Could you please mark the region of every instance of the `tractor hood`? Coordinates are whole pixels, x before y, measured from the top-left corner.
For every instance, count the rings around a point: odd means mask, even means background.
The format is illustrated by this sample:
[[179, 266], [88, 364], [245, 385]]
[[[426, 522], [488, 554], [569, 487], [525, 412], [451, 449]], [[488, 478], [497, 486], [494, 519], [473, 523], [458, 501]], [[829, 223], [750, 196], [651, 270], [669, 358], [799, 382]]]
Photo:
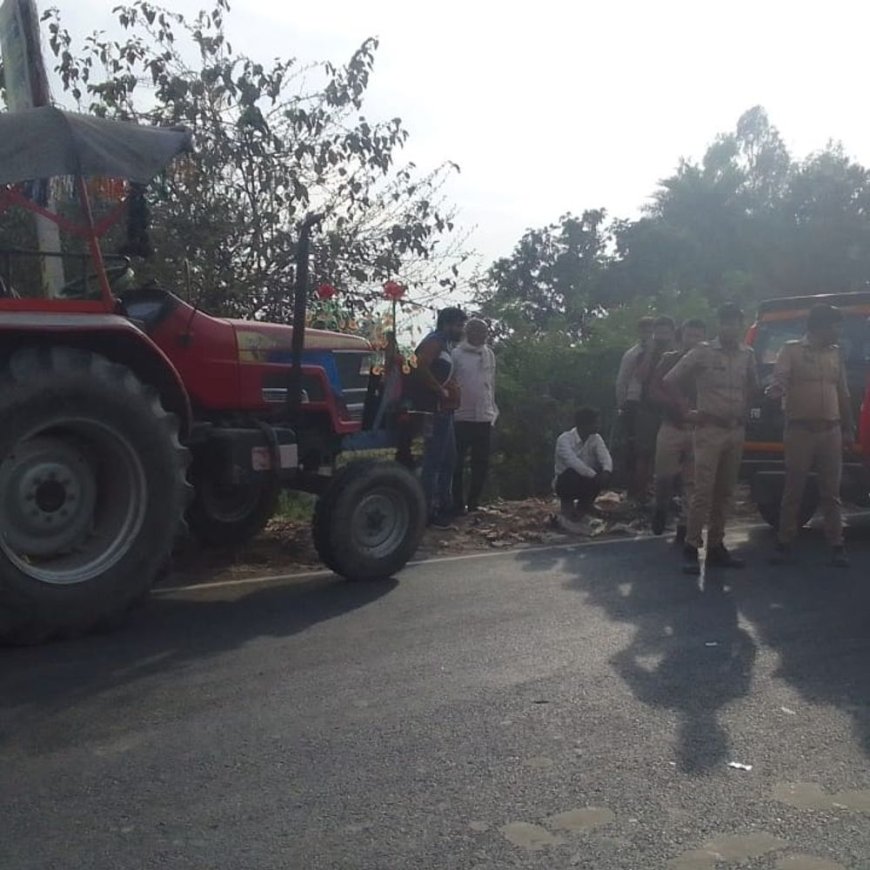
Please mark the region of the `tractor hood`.
[[[265, 362], [286, 363], [291, 361], [293, 329], [289, 326], [245, 320], [227, 319], [223, 321], [235, 330], [240, 362], [261, 363]], [[373, 349], [367, 340], [358, 336], [315, 329], [305, 329], [305, 351], [334, 351], [368, 353]]]

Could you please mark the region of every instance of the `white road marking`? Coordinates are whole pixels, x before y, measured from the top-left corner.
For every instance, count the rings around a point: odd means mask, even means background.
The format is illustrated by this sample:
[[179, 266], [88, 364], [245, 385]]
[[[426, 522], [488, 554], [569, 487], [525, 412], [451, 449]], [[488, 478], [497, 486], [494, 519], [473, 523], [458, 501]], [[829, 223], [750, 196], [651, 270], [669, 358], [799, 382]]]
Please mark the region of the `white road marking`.
[[[628, 537], [548, 545], [538, 547], [516, 548], [410, 561], [406, 567], [410, 567], [508, 556], [512, 555], [585, 548], [595, 546], [662, 540], [651, 536], [634, 536]], [[332, 572], [326, 569], [313, 571], [224, 580], [207, 583], [155, 588], [152, 594], [159, 595], [194, 590], [201, 590], [237, 586], [265, 584], [276, 582], [334, 576]]]
[[[636, 535], [625, 537], [610, 537], [600, 540], [580, 541], [531, 547], [520, 547], [451, 556], [437, 557], [408, 562], [407, 567], [483, 559], [518, 554], [537, 553], [570, 549], [582, 549], [587, 547], [641, 542], [646, 541], [662, 541], [666, 539], [649, 535]], [[226, 580], [207, 583], [158, 588], [153, 590], [153, 595], [164, 595], [193, 590], [203, 590], [237, 586], [256, 585], [322, 577], [334, 576], [332, 572], [326, 569], [313, 571]], [[755, 529], [765, 529], [770, 527], [765, 523], [732, 524], [729, 528], [729, 537], [735, 533], [745, 533]], [[859, 511], [846, 518], [870, 518], [870, 511]]]

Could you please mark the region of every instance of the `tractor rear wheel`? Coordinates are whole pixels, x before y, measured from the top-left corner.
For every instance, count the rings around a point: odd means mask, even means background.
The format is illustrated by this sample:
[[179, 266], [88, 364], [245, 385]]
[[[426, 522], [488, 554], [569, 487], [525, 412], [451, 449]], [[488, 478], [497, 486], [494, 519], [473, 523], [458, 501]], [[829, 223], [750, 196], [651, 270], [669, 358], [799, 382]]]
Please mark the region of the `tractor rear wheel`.
[[248, 482], [239, 484], [222, 483], [220, 470], [194, 460], [192, 468], [192, 478], [195, 494], [187, 515], [187, 520], [191, 531], [201, 544], [210, 547], [233, 547], [243, 545], [261, 532], [276, 511], [280, 492], [280, 484], [277, 478], [271, 475], [260, 475]]
[[130, 370], [94, 353], [62, 347], [17, 350], [0, 370], [0, 533], [0, 640], [13, 643], [35, 643], [57, 636], [69, 636], [116, 624], [131, 606], [143, 598], [168, 561], [173, 543], [180, 529], [189, 487], [186, 482], [187, 453], [178, 440], [178, 420], [162, 408], [157, 391], [139, 381]]
[[425, 527], [426, 513], [424, 496], [418, 480], [402, 465], [392, 461], [360, 460], [349, 464], [339, 472], [317, 504], [313, 522], [314, 544], [324, 564], [339, 575], [351, 580], [372, 580], [389, 578], [402, 569], [417, 550]]

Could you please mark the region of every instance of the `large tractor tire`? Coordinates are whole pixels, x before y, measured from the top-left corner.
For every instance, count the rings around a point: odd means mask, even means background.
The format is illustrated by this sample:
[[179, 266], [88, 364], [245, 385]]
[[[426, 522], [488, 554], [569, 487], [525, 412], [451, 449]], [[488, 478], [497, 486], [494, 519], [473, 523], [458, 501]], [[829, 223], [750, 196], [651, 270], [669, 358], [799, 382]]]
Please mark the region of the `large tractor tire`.
[[277, 509], [280, 487], [279, 481], [273, 475], [260, 475], [251, 482], [237, 485], [222, 483], [220, 470], [194, 460], [191, 475], [195, 494], [186, 517], [191, 531], [200, 543], [208, 547], [236, 547], [246, 543], [262, 531]]
[[57, 636], [71, 636], [116, 625], [132, 606], [143, 598], [169, 559], [173, 544], [180, 530], [189, 489], [186, 479], [188, 455], [178, 440], [178, 419], [163, 409], [157, 391], [139, 381], [130, 370], [93, 353], [62, 347], [19, 350], [0, 369], [0, 560], [0, 640], [10, 643], [36, 643]]
[[315, 546], [324, 564], [337, 574], [349, 580], [377, 580], [391, 577], [403, 568], [416, 552], [425, 529], [426, 515], [425, 499], [418, 480], [404, 466], [392, 461], [360, 460], [349, 464], [339, 472], [317, 504], [313, 522], [313, 535]]

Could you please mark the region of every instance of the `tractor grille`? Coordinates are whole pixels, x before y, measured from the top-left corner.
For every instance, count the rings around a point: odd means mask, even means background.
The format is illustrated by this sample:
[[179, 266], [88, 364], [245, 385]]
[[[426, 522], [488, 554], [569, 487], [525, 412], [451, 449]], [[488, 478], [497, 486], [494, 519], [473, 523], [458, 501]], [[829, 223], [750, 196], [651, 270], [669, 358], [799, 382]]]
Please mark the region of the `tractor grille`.
[[361, 420], [368, 388], [370, 360], [370, 355], [368, 351], [335, 351], [333, 353], [344, 400], [347, 406], [350, 417], [354, 420]]
[[[347, 416], [354, 421], [362, 420], [368, 388], [370, 360], [370, 352], [337, 350], [324, 354], [324, 358], [319, 360], [309, 359], [310, 363], [322, 365], [332, 386], [347, 408]], [[289, 365], [286, 371], [280, 372], [270, 372], [265, 376], [263, 384], [263, 397], [266, 402], [277, 404], [286, 402]], [[303, 387], [307, 401], [317, 402], [325, 399], [322, 383], [319, 379], [303, 376]]]

